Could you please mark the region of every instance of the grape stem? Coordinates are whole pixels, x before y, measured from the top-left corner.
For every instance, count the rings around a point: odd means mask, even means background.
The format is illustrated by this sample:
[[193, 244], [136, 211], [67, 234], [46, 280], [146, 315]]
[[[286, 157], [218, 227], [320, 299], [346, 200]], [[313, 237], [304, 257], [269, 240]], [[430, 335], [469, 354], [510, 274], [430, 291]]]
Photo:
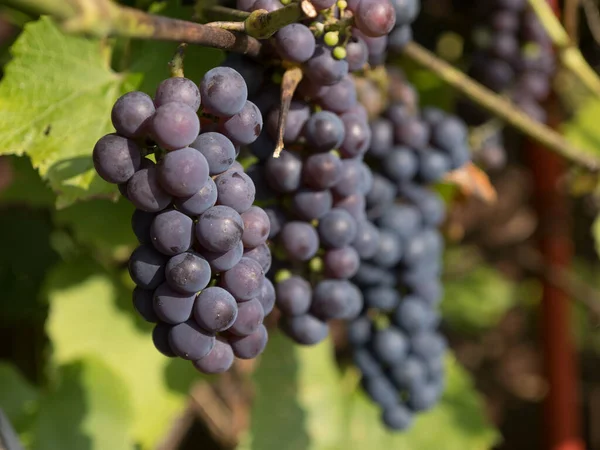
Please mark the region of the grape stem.
[[119, 5], [110, 0], [4, 0], [4, 3], [16, 9], [36, 14], [49, 15], [58, 21], [66, 32], [92, 35], [98, 37], [118, 36], [132, 38], [182, 42], [216, 48], [257, 57], [261, 50], [262, 45], [258, 40], [245, 34], [177, 19], [145, 13], [140, 10]]
[[284, 147], [284, 132], [291, 101], [295, 91], [303, 76], [303, 73], [300, 67], [295, 66], [286, 70], [283, 76], [281, 86], [281, 100], [278, 118], [277, 139], [276, 146], [273, 155], [274, 158], [278, 158], [280, 155]]
[[600, 167], [600, 161], [588, 152], [571, 144], [558, 133], [544, 124], [532, 119], [523, 112], [510, 100], [500, 97], [492, 91], [478, 83], [415, 42], [409, 42], [404, 49], [403, 54], [410, 59], [433, 72], [444, 81], [476, 103], [518, 130], [551, 150], [592, 171], [598, 171]]
[[207, 25], [219, 27], [225, 29], [244, 32], [248, 35], [258, 39], [267, 39], [277, 32], [282, 27], [299, 21], [304, 17], [304, 13], [299, 3], [294, 2], [279, 9], [271, 12], [264, 10], [259, 10], [249, 13], [220, 6], [214, 6], [206, 8], [204, 12], [207, 17], [232, 19], [234, 21], [221, 21], [208, 23]]
[[589, 65], [581, 53], [578, 47], [574, 45], [569, 36], [554, 13], [550, 5], [544, 0], [529, 0], [530, 5], [536, 14], [541, 23], [558, 50], [558, 55], [562, 64], [578, 78], [580, 82], [596, 95], [600, 97], [600, 79], [593, 69]]

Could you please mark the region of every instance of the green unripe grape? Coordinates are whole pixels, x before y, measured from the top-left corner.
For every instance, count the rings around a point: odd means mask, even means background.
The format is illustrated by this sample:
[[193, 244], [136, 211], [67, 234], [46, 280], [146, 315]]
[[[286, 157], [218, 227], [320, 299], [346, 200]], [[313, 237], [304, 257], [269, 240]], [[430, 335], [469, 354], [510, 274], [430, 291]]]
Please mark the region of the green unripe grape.
[[348, 5], [346, 0], [338, 0], [337, 2], [337, 6], [340, 10], [344, 10], [346, 9]]
[[339, 42], [339, 33], [330, 31], [331, 32], [327, 32], [324, 36], [324, 43], [328, 46], [332, 47], [336, 46]]
[[335, 58], [340, 60], [346, 58], [347, 53], [345, 49], [346, 48], [340, 47], [339, 46], [334, 48], [332, 53], [334, 57]]

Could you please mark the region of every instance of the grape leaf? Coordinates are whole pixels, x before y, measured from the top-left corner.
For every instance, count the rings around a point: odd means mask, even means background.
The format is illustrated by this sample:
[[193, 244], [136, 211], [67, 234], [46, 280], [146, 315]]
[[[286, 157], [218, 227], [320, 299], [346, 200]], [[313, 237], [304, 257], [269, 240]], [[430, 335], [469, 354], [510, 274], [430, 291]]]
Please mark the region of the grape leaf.
[[29, 155], [34, 167], [58, 194], [57, 207], [65, 206], [80, 198], [115, 192], [115, 187], [106, 183], [95, 174], [91, 158], [91, 150], [99, 137], [114, 130], [109, 120], [112, 105], [121, 93], [123, 77], [111, 70], [109, 66], [109, 53], [99, 39], [91, 39], [63, 34], [50, 19], [43, 17], [37, 21], [28, 24], [11, 49], [13, 60], [5, 66], [5, 76], [0, 83], [0, 139], [3, 143], [0, 154]]
[[0, 362], [0, 406], [17, 431], [23, 431], [24, 427], [28, 422], [38, 400], [38, 393], [35, 387], [30, 384], [22, 375], [15, 366], [7, 362]]
[[102, 361], [92, 358], [81, 359], [59, 367], [57, 385], [42, 398], [33, 431], [33, 450], [106, 450], [131, 450], [135, 447], [131, 431], [132, 417], [131, 396], [127, 386], [121, 378]]
[[[174, 378], [189, 380], [187, 371], [194, 372], [190, 364], [178, 369], [177, 373], [167, 372], [170, 360], [154, 349], [150, 333], [151, 325], [138, 322], [131, 312], [131, 290], [123, 288], [117, 277], [113, 277], [100, 267], [88, 260], [76, 260], [58, 267], [50, 273], [46, 287], [51, 307], [46, 326], [46, 330], [53, 346], [52, 364], [57, 365], [65, 364], [83, 357], [97, 357], [124, 381], [132, 400], [134, 414], [131, 432], [144, 449], [155, 447], [159, 439], [165, 435], [173, 420], [184, 404], [186, 395], [170, 386], [179, 385]], [[86, 389], [94, 389], [94, 385], [88, 385]]]
[[363, 394], [358, 385], [358, 376], [353, 368], [340, 373], [336, 365], [330, 340], [313, 347], [306, 348], [295, 345], [281, 335], [276, 333], [270, 336], [269, 344], [254, 375], [257, 391], [252, 413], [252, 422], [249, 435], [240, 448], [244, 449], [265, 450], [305, 448], [313, 450], [356, 449], [422, 449], [439, 448], [442, 441], [444, 450], [481, 450], [492, 447], [498, 439], [498, 434], [485, 420], [481, 401], [465, 371], [449, 356], [447, 363], [447, 388], [442, 400], [432, 411], [420, 415], [411, 429], [402, 433], [392, 433], [385, 430], [381, 422], [379, 410]]

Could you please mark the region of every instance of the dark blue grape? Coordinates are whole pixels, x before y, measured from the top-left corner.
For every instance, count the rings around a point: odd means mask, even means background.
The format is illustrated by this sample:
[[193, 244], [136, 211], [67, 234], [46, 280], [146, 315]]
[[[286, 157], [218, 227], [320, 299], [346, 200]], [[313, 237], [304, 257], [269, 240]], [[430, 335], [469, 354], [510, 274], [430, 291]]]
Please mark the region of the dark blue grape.
[[[255, 95], [259, 90], [263, 83], [265, 74], [264, 67], [258, 63], [247, 57], [236, 53], [227, 53], [226, 59], [220, 64], [223, 66], [229, 67], [235, 70], [242, 75], [246, 83], [249, 97]], [[244, 11], [249, 11], [249, 9], [243, 9], [238, 7], [237, 9], [240, 9]], [[256, 0], [250, 0], [253, 2]]]
[[298, 23], [294, 23], [280, 28], [274, 37], [275, 45], [279, 54], [283, 59], [298, 63], [302, 63], [308, 60], [313, 54], [315, 50], [316, 44], [314, 36], [310, 29], [306, 26]]
[[401, 364], [407, 355], [409, 348], [409, 343], [403, 333], [395, 327], [390, 327], [385, 329], [377, 331], [373, 337], [372, 348], [375, 356], [381, 364], [391, 366]]
[[[371, 143], [369, 149], [369, 155], [379, 158], [384, 157], [389, 154], [392, 149], [394, 142], [394, 131], [392, 123], [388, 120], [384, 118], [378, 118], [370, 123], [371, 133]], [[384, 164], [384, 168], [386, 168], [387, 164]]]
[[400, 294], [396, 288], [387, 286], [375, 286], [364, 291], [364, 296], [366, 307], [373, 308], [383, 311], [388, 312], [394, 311], [400, 302]]
[[362, 262], [353, 280], [357, 284], [362, 287], [382, 285], [387, 286], [393, 286], [396, 282], [396, 276], [388, 270], [366, 262]]
[[243, 108], [247, 100], [248, 92], [246, 84], [243, 77], [235, 70], [229, 67], [215, 67], [207, 72], [204, 76], [200, 84], [200, 89], [203, 107], [205, 111], [220, 117], [230, 117], [240, 112]]
[[126, 138], [113, 134], [109, 134], [104, 136], [98, 141], [94, 147], [92, 156], [95, 170], [106, 182], [118, 184], [127, 182], [141, 166], [141, 158], [140, 149], [135, 142]]
[[366, 377], [362, 378], [362, 386], [369, 397], [376, 403], [383, 408], [393, 407], [399, 402], [398, 394], [392, 383], [384, 375], [378, 375], [380, 376]]
[[330, 49], [323, 45], [317, 45], [313, 55], [304, 65], [305, 72], [308, 78], [316, 84], [330, 86], [340, 81], [344, 76], [348, 74], [348, 62], [344, 60], [338, 60], [333, 57]]
[[217, 287], [209, 287], [201, 292], [196, 299], [193, 309], [193, 316], [198, 325], [210, 333], [214, 333], [226, 330], [232, 327], [238, 316], [238, 306], [233, 296], [224, 289]]
[[169, 344], [173, 351], [180, 357], [187, 360], [197, 360], [202, 358], [209, 354], [215, 344], [215, 340], [214, 336], [210, 335], [199, 327], [195, 322], [190, 320], [190, 321], [178, 324], [172, 327], [169, 333]]
[[168, 206], [172, 199], [171, 195], [166, 192], [160, 185], [156, 169], [153, 167], [140, 169], [133, 175], [127, 184], [127, 198], [133, 203], [136, 208], [149, 212], [157, 212], [162, 210]]
[[151, 243], [150, 233], [150, 229], [153, 219], [154, 221], [155, 214], [136, 209], [133, 214], [131, 220], [131, 224], [133, 231], [137, 238], [140, 243]]
[[400, 404], [397, 404], [392, 407], [385, 409], [382, 414], [382, 420], [385, 425], [390, 429], [396, 431], [402, 431], [408, 429], [412, 425], [413, 419], [412, 413], [404, 406]]
[[327, 336], [329, 332], [329, 327], [326, 323], [309, 314], [303, 314], [305, 315], [293, 316], [285, 316], [281, 318], [280, 327], [285, 334], [297, 343], [303, 345], [314, 345], [324, 340]]
[[154, 99], [155, 107], [159, 107], [167, 103], [176, 102], [185, 104], [195, 111], [199, 109], [201, 102], [200, 92], [197, 85], [192, 81], [186, 78], [180, 77], [171, 77], [161, 82], [158, 87]]
[[365, 196], [361, 194], [356, 193], [335, 201], [334, 206], [336, 208], [343, 209], [350, 213], [351, 216], [356, 219], [357, 222], [366, 220], [366, 201]]
[[133, 290], [132, 298], [134, 307], [138, 313], [142, 318], [148, 322], [154, 323], [158, 322], [159, 318], [154, 311], [153, 306], [153, 290], [147, 290], [137, 287]]
[[443, 178], [446, 173], [450, 171], [451, 167], [451, 163], [450, 159], [447, 155], [436, 149], [432, 148], [428, 148], [418, 154], [420, 162], [419, 173], [420, 179], [425, 183], [431, 183], [439, 181]]
[[238, 336], [247, 336], [255, 332], [263, 322], [265, 314], [262, 306], [257, 297], [252, 299], [238, 304], [238, 312], [237, 317], [231, 326], [228, 331]]
[[125, 94], [118, 99], [114, 105], [111, 112], [111, 121], [118, 134], [130, 138], [142, 138], [148, 131], [148, 123], [155, 111], [155, 107], [151, 97], [144, 93], [138, 91], [134, 91]]
[[304, 136], [311, 152], [325, 152], [339, 147], [344, 142], [345, 132], [344, 125], [341, 119], [334, 113], [327, 111], [320, 111], [311, 115], [304, 127]]
[[414, 297], [409, 296], [409, 297], [404, 298], [394, 313], [394, 322], [408, 334], [413, 334], [427, 329], [431, 327], [431, 317], [429, 314], [429, 308], [421, 301]]
[[330, 190], [323, 190], [317, 191], [306, 189], [301, 189], [294, 194], [292, 198], [292, 204], [294, 212], [302, 219], [309, 221], [320, 218], [332, 209], [333, 199]]
[[325, 275], [332, 278], [347, 279], [355, 275], [360, 264], [360, 258], [356, 250], [352, 247], [347, 246], [341, 248], [331, 249], [326, 251], [323, 257], [324, 271]]
[[326, 89], [319, 98], [320, 105], [326, 110], [332, 111], [336, 113], [344, 113], [357, 104], [357, 100], [356, 87], [354, 81], [350, 75], [346, 75], [342, 80]]
[[407, 147], [403, 146], [398, 146], [390, 149], [391, 151], [387, 154], [383, 160], [382, 165], [384, 171], [389, 178], [396, 182], [402, 183], [403, 182], [410, 181], [417, 173], [419, 165], [419, 160], [414, 151]]
[[348, 324], [347, 333], [348, 341], [350, 345], [354, 347], [366, 345], [370, 340], [372, 336], [373, 331], [373, 327], [370, 319], [366, 316], [362, 316], [352, 321]]
[[353, 284], [345, 280], [323, 280], [316, 285], [313, 291], [312, 303], [310, 310], [313, 315], [323, 320], [339, 319], [346, 317], [349, 313], [349, 304], [352, 302], [348, 299], [352, 296], [360, 296], [360, 293]]
[[279, 235], [280, 242], [289, 257], [295, 260], [303, 261], [307, 261], [313, 257], [319, 248], [319, 236], [313, 226], [306, 222], [297, 221], [293, 221], [285, 224]]
[[248, 175], [241, 171], [228, 171], [216, 177], [215, 181], [217, 188], [217, 204], [230, 207], [241, 214], [249, 209], [252, 205], [255, 199], [256, 191], [254, 184]]
[[168, 336], [170, 331], [172, 327], [164, 323], [159, 322], [154, 328], [152, 333], [152, 337], [153, 343], [156, 349], [165, 356], [170, 357], [175, 357], [177, 356], [170, 346]]
[[394, 7], [389, 0], [361, 0], [356, 11], [355, 18], [355, 24], [358, 29], [367, 36], [374, 37], [384, 36], [391, 32], [396, 22], [396, 12]]
[[251, 101], [247, 101], [241, 111], [233, 116], [225, 120], [221, 123], [220, 128], [225, 135], [236, 145], [249, 145], [256, 141], [261, 133], [263, 125], [263, 120], [261, 112], [255, 104]]
[[403, 247], [399, 236], [388, 230], [380, 230], [379, 239], [379, 246], [377, 251], [372, 259], [373, 262], [381, 267], [390, 268], [398, 264], [403, 256]]
[[200, 255], [193, 252], [187, 252], [173, 256], [168, 262], [165, 269], [166, 280], [170, 287], [179, 292], [184, 293], [197, 293], [206, 287], [210, 281], [211, 277], [211, 270], [207, 261]]
[[318, 230], [321, 243], [326, 247], [331, 248], [340, 248], [351, 244], [356, 236], [357, 228], [356, 221], [346, 210], [334, 208], [319, 220]]
[[233, 209], [227, 206], [214, 206], [202, 214], [195, 226], [195, 235], [201, 245], [205, 248], [212, 252], [225, 253], [237, 246], [241, 239], [243, 232], [243, 222], [241, 216]]
[[195, 294], [182, 294], [172, 289], [167, 283], [163, 283], [154, 291], [153, 304], [154, 310], [161, 321], [171, 324], [178, 324], [187, 321], [191, 316], [195, 298]]
[[373, 257], [379, 248], [379, 231], [372, 223], [366, 220], [357, 221], [357, 230], [356, 235], [351, 245], [355, 248], [361, 259], [369, 259]]
[[390, 369], [389, 376], [398, 389], [405, 390], [414, 390], [418, 386], [426, 382], [427, 378], [427, 374], [426, 367], [419, 358], [413, 356], [409, 356], [400, 364], [396, 365]]
[[276, 292], [276, 303], [278, 308], [284, 315], [293, 316], [299, 316], [307, 313], [310, 307], [312, 295], [312, 290], [310, 284], [304, 279], [298, 276], [293, 276], [278, 283], [275, 288]]
[[267, 331], [264, 325], [260, 325], [256, 331], [250, 335], [241, 337], [233, 336], [229, 338], [229, 342], [236, 357], [243, 359], [251, 359], [255, 358], [264, 351], [268, 340], [268, 336]]
[[202, 254], [208, 262], [212, 270], [217, 273], [223, 272], [232, 268], [240, 261], [244, 253], [243, 243], [240, 241], [234, 248], [224, 253], [216, 252], [211, 252], [203, 249]]
[[[283, 133], [283, 141], [287, 144], [297, 141], [302, 132], [304, 126], [310, 116], [310, 107], [305, 102], [293, 100], [290, 105]], [[267, 130], [272, 138], [276, 139], [278, 135], [279, 117], [279, 104], [269, 112], [266, 121]]]
[[227, 137], [220, 133], [214, 132], [209, 132], [199, 135], [191, 145], [191, 147], [197, 150], [203, 155], [207, 162], [209, 170], [209, 175], [217, 175], [229, 169], [235, 160], [236, 156], [234, 145]]
[[151, 290], [156, 288], [165, 280], [164, 269], [168, 258], [161, 254], [150, 245], [144, 244], [136, 248], [129, 259], [129, 273], [134, 283], [141, 288]]
[[230, 369], [233, 364], [234, 358], [233, 350], [229, 344], [219, 339], [216, 339], [213, 347], [208, 354], [200, 359], [192, 361], [194, 366], [198, 371], [207, 374], [218, 374], [223, 373]]
[[344, 139], [340, 147], [340, 152], [344, 157], [351, 158], [363, 155], [369, 148], [371, 140], [371, 131], [367, 122], [357, 115], [353, 114], [345, 114], [342, 118], [345, 131]]
[[278, 192], [285, 193], [296, 191], [300, 187], [302, 168], [302, 163], [296, 154], [283, 150], [279, 158], [270, 157], [267, 161], [265, 169], [265, 174], [269, 185]]
[[388, 41], [388, 46], [391, 51], [397, 53], [401, 53], [406, 45], [413, 39], [413, 34], [411, 26], [405, 25], [406, 26], [397, 27], [389, 34]]
[[151, 120], [150, 126], [152, 136], [160, 146], [168, 150], [173, 150], [183, 148], [189, 146], [196, 138], [200, 131], [200, 124], [199, 119], [195, 111], [186, 104], [182, 103], [167, 103], [155, 109], [156, 111]]
[[248, 249], [243, 252], [243, 256], [253, 259], [260, 264], [262, 268], [264, 273], [268, 272], [271, 266], [272, 262], [272, 257], [271, 252], [267, 244], [262, 244], [252, 249]]
[[204, 156], [197, 150], [190, 147], [187, 147], [167, 153], [158, 163], [157, 170], [159, 181], [164, 190], [173, 195], [179, 197], [187, 197], [195, 194], [205, 185], [209, 174], [209, 168], [208, 163]]
[[418, 209], [411, 205], [402, 205], [396, 204], [388, 208], [381, 216], [377, 222], [379, 226], [392, 232], [405, 239], [417, 233], [422, 225], [422, 215]]
[[328, 152], [315, 154], [310, 156], [304, 160], [303, 171], [303, 180], [306, 184], [315, 189], [327, 189], [333, 186], [340, 180], [342, 173], [342, 163], [337, 155]]
[[350, 40], [346, 46], [346, 53], [347, 51], [346, 60], [349, 65], [349, 71], [354, 72], [362, 69], [367, 62], [369, 50], [363, 39], [355, 37], [351, 40]]
[[261, 287], [260, 293], [257, 298], [263, 309], [265, 317], [266, 316], [271, 313], [275, 305], [276, 295], [275, 288], [272, 283], [268, 278], [265, 278]]
[[231, 269], [223, 273], [221, 279], [221, 285], [226, 289], [239, 301], [249, 300], [255, 297], [259, 294], [264, 278], [264, 273], [259, 263], [251, 258], [242, 257], [240, 261]]
[[379, 363], [372, 354], [367, 348], [360, 348], [354, 352], [353, 357], [353, 361], [360, 371], [363, 376], [368, 377], [375, 377], [379, 376], [383, 373], [383, 369]]
[[175, 210], [169, 210], [157, 214], [152, 223], [150, 230], [151, 241], [155, 248], [163, 254], [170, 256], [185, 252], [191, 247], [193, 238], [193, 223], [192, 219], [180, 212]]
[[174, 199], [174, 204], [178, 210], [189, 216], [197, 216], [203, 213], [215, 205], [217, 198], [217, 190], [216, 185], [212, 178], [208, 177], [204, 185], [194, 194], [188, 197], [178, 197]]

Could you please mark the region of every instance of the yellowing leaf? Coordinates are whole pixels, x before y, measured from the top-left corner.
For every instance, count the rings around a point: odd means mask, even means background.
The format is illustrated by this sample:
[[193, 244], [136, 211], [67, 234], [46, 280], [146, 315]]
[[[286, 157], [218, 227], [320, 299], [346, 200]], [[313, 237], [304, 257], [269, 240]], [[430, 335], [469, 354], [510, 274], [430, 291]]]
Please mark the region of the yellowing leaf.
[[459, 188], [462, 194], [468, 197], [475, 197], [489, 203], [494, 203], [497, 199], [497, 194], [495, 189], [491, 183], [487, 174], [471, 162], [462, 167], [447, 174], [444, 181], [456, 184]]

